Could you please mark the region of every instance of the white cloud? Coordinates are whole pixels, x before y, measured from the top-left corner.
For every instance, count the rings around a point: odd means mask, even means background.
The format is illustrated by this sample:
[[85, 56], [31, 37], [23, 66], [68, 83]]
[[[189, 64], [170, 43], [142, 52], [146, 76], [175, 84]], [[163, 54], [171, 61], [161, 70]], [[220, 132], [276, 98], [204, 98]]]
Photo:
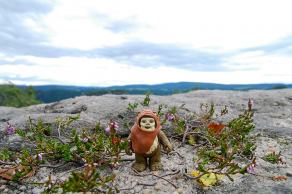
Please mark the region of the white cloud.
[[292, 75], [292, 58], [288, 56], [282, 55], [273, 54], [267, 55], [262, 52], [258, 51], [256, 52], [248, 52], [239, 54], [229, 58], [227, 64], [226, 62], [226, 67], [228, 67], [232, 70], [257, 69], [255, 70], [265, 73], [284, 74], [288, 74]]
[[[89, 49], [100, 46], [117, 44], [132, 39], [139, 39], [152, 42], [161, 43], [172, 43], [187, 44], [197, 48], [229, 50], [267, 44], [292, 33], [292, 14], [290, 7], [292, 7], [292, 2], [288, 0], [255, 1], [250, 0], [238, 1], [225, 0], [217, 1], [207, 0], [203, 1], [187, 0], [161, 1], [153, 0], [141, 1], [131, 0], [115, 1], [111, 0], [103, 1], [77, 1], [65, 0], [50, 13], [46, 20], [48, 26], [52, 33], [51, 40], [54, 45], [77, 48]], [[109, 17], [113, 20], [121, 20], [131, 19], [139, 24], [139, 28], [133, 33], [129, 32], [125, 34], [117, 34], [105, 29], [102, 18], [91, 18], [96, 14], [103, 14]]]
[[[109, 46], [114, 46], [132, 41], [158, 44], [181, 45], [197, 51], [210, 51], [216, 55], [221, 53], [225, 60], [221, 65], [229, 69], [229, 71], [213, 72], [194, 71], [183, 69], [179, 67], [166, 67], [170, 64], [162, 64], [156, 67], [139, 67], [134, 64], [127, 64], [127, 60], [119, 61], [108, 58], [65, 57], [53, 58], [26, 56], [7, 56], [0, 52], [0, 58], [8, 63], [0, 65], [0, 80], [8, 77], [17, 84], [56, 84], [105, 86], [112, 85], [139, 84], [153, 84], [167, 82], [190, 81], [224, 83], [269, 83], [273, 82], [292, 83], [292, 57], [267, 53], [263, 51], [244, 52], [238, 53], [236, 50], [267, 45], [292, 34], [292, 0], [273, 0], [269, 1], [259, 0], [222, 0], [218, 1], [206, 0], [202, 1], [192, 0], [145, 0], [141, 1], [133, 0], [118, 1], [114, 0], [97, 0], [93, 1], [71, 0], [56, 1], [56, 5], [52, 11], [46, 15], [42, 15], [38, 18], [30, 17], [24, 20], [25, 26], [41, 34], [45, 37], [43, 42], [37, 42], [37, 44], [44, 44], [59, 48], [73, 48], [81, 50], [87, 50]], [[109, 22], [113, 23], [123, 21], [127, 29], [126, 23], [134, 25], [130, 30], [115, 32]], [[156, 55], [145, 55], [137, 53], [133, 59], [139, 61], [155, 60]], [[19, 53], [27, 51], [21, 47]], [[16, 66], [14, 60], [18, 60]], [[42, 39], [31, 39], [37, 41]], [[29, 65], [26, 62], [36, 65]]]
[[[292, 70], [290, 65], [292, 61], [292, 58], [281, 58], [277, 56], [270, 57], [256, 56], [252, 59], [246, 55], [234, 57], [229, 63], [236, 63], [240, 66], [248, 65], [248, 67], [254, 67], [251, 71], [241, 67], [237, 69], [234, 67], [232, 71], [224, 72], [197, 72], [185, 70], [177, 68], [162, 66], [155, 68], [145, 68], [119, 63], [109, 59], [97, 59], [81, 57], [44, 58], [24, 56], [22, 59], [42, 65], [35, 65], [29, 66], [24, 64], [20, 64], [16, 66], [8, 65], [0, 65], [0, 78], [9, 75], [11, 81], [17, 84], [30, 84], [34, 85], [41, 84], [60, 84], [73, 85], [96, 86], [124, 85], [131, 84], [155, 84], [159, 83], [184, 81], [235, 84], [246, 83], [292, 83], [291, 74]], [[27, 82], [26, 78], [34, 78]], [[277, 63], [277, 69], [272, 65]]]

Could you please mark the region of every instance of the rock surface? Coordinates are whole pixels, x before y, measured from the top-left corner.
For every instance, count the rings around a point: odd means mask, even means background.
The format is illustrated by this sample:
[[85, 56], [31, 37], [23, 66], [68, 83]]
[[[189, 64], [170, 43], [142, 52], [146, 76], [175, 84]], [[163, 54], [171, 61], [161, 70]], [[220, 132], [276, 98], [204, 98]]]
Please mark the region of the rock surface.
[[[258, 135], [256, 152], [257, 160], [256, 173], [262, 176], [256, 176], [248, 174], [242, 175], [235, 175], [235, 181], [232, 182], [227, 179], [223, 179], [218, 186], [209, 188], [205, 190], [200, 189], [194, 181], [186, 179], [182, 176], [182, 172], [186, 169], [194, 169], [194, 164], [193, 160], [197, 151], [190, 146], [179, 147], [175, 142], [176, 151], [183, 155], [184, 159], [175, 154], [168, 155], [164, 154], [161, 158], [165, 169], [157, 174], [162, 175], [180, 170], [177, 174], [164, 177], [176, 184], [177, 189], [164, 180], [156, 177], [150, 176], [136, 177], [131, 169], [131, 162], [123, 162], [115, 171], [117, 175], [115, 183], [120, 188], [122, 193], [238, 193], [292, 193], [292, 179], [289, 175], [287, 181], [275, 181], [270, 178], [271, 176], [291, 174], [292, 166], [292, 89], [284, 89], [280, 90], [271, 90], [265, 91], [261, 90], [241, 91], [221, 91], [217, 90], [209, 91], [195, 91], [183, 94], [177, 94], [170, 96], [151, 96], [150, 108], [157, 110], [159, 104], [166, 104], [172, 106], [179, 106], [185, 103], [185, 107], [195, 112], [199, 112], [200, 104], [213, 102], [218, 111], [227, 104], [230, 113], [222, 119], [229, 119], [235, 117], [246, 109], [249, 98], [253, 100], [253, 107], [255, 112], [254, 121], [256, 125], [256, 129], [253, 134]], [[28, 127], [27, 121], [29, 117], [36, 120], [40, 118], [46, 123], [53, 123], [57, 117], [65, 117], [80, 114], [80, 119], [73, 123], [73, 127], [79, 129], [86, 128], [93, 129], [98, 121], [105, 127], [110, 119], [118, 120], [126, 115], [128, 103], [142, 102], [145, 96], [141, 95], [105, 95], [103, 96], [94, 96], [88, 97], [84, 96], [49, 104], [41, 104], [22, 108], [0, 107], [0, 147], [7, 145], [15, 149], [19, 149], [23, 145], [20, 138], [13, 136], [8, 140], [3, 138], [7, 121], [14, 126], [24, 129]], [[37, 187], [29, 186], [14, 185], [5, 181], [0, 179], [0, 192], [17, 193], [38, 193], [43, 190]], [[284, 165], [268, 163], [262, 159], [269, 147], [274, 147], [277, 151], [280, 150], [286, 162]], [[44, 180], [52, 170], [46, 168], [37, 173], [38, 180]], [[144, 186], [149, 183], [156, 184], [153, 186]], [[126, 135], [129, 129], [123, 128]], [[54, 172], [58, 178], [59, 173]]]

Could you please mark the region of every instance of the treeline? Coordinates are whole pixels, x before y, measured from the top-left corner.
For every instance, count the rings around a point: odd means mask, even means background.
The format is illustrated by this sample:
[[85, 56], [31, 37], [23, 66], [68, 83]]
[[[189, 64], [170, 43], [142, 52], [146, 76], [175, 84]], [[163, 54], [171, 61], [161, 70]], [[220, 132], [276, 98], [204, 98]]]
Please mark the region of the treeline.
[[64, 99], [73, 98], [79, 96], [98, 96], [106, 94], [127, 94], [127, 91], [117, 90], [95, 90], [89, 91], [71, 90], [53, 89], [51, 90], [41, 91], [37, 91], [36, 95], [39, 100], [45, 103], [47, 103], [59, 101]]
[[20, 88], [13, 85], [0, 85], [0, 106], [20, 107], [28, 106], [31, 105], [41, 103], [37, 98], [36, 96], [36, 92], [31, 86], [23, 88]]
[[178, 83], [169, 83], [157, 85], [135, 85], [121, 86], [101, 88], [93, 87], [62, 86], [33, 86], [33, 87], [9, 85], [0, 85], [0, 106], [10, 106], [17, 107], [28, 106], [33, 104], [42, 103], [49, 103], [58, 101], [79, 96], [98, 96], [106, 94], [115, 94], [119, 95], [126, 94], [138, 94], [143, 95], [147, 93], [150, 93], [154, 95], [169, 95], [177, 93], [184, 93], [195, 90], [202, 90], [206, 89], [211, 90], [215, 89], [228, 90], [240, 90], [244, 91], [254, 89], [277, 89], [292, 88], [292, 85], [278, 84], [271, 84], [237, 85], [229, 85], [206, 83], [195, 83], [182, 82]]
[[150, 93], [156, 95], [170, 95], [176, 93], [184, 93], [192, 90], [194, 89], [177, 90], [179, 89], [144, 89], [140, 88], [142, 89], [123, 89], [125, 90], [117, 89], [96, 89], [85, 91], [79, 90], [75, 90], [57, 89], [47, 90], [37, 91], [37, 98], [41, 101], [45, 103], [48, 103], [58, 101], [65, 99], [72, 98], [79, 96], [98, 96], [108, 94], [117, 94], [115, 95], [130, 94], [143, 95], [147, 93]]
[[114, 94], [118, 95], [127, 94], [139, 94], [143, 95], [147, 93], [158, 95], [167, 95], [175, 93], [180, 93], [189, 91], [191, 90], [178, 90], [162, 89], [164, 88], [158, 89], [141, 88], [137, 89], [97, 89], [87, 90], [61, 89], [39, 90], [34, 89], [32, 86], [24, 87], [18, 87], [14, 85], [0, 85], [0, 106], [21, 107], [42, 103], [47, 103], [54, 102], [62, 100], [79, 96], [98, 96], [108, 94]]

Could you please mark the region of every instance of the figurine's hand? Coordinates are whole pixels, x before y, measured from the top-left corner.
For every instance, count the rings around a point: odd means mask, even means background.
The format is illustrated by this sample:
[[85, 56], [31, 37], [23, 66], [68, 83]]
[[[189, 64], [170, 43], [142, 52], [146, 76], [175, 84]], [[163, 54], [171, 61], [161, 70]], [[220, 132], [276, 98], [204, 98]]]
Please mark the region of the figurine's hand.
[[125, 152], [126, 154], [131, 156], [132, 154], [131, 146], [131, 142], [128, 142], [128, 144], [125, 149]]
[[172, 151], [172, 149], [173, 149], [171, 144], [166, 145], [164, 146], [164, 150], [168, 153]]

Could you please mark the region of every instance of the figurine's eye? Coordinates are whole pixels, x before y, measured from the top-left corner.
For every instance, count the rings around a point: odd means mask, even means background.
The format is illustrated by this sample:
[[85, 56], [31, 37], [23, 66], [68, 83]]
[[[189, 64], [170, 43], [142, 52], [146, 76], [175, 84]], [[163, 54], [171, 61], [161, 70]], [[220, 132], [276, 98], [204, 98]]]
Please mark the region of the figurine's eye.
[[155, 121], [151, 119], [150, 122], [151, 123], [153, 123]]
[[144, 120], [142, 120], [142, 123], [146, 123], [146, 121]]

